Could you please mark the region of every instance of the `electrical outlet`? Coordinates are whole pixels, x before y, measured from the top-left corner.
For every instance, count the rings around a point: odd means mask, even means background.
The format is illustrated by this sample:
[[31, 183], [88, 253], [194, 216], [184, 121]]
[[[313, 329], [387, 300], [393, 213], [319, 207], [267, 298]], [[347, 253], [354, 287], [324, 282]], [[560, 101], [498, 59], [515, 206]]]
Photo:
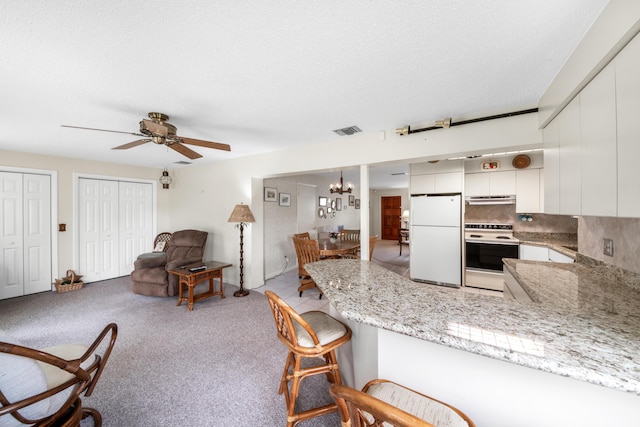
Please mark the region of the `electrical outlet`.
[[603, 254], [609, 256], [613, 257], [613, 252], [614, 248], [613, 244], [613, 240], [611, 239], [604, 238], [603, 241], [604, 245]]

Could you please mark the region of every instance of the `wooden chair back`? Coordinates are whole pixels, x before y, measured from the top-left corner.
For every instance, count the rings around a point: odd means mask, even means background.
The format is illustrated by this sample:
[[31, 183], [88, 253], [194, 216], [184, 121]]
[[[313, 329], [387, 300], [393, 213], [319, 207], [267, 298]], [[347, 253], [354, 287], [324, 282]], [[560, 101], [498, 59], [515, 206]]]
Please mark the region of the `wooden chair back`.
[[[361, 391], [339, 384], [331, 384], [329, 392], [333, 399], [337, 403], [343, 427], [361, 427], [391, 425], [398, 427], [458, 427], [462, 426], [475, 427], [475, 425], [468, 416], [456, 408], [450, 405], [397, 384], [384, 380], [372, 380]], [[392, 404], [377, 398], [367, 392], [369, 388], [378, 384], [391, 384], [404, 395], [410, 396], [411, 402], [407, 402], [407, 406], [415, 409], [422, 402], [428, 401], [430, 408], [435, 407], [437, 411], [445, 411], [450, 413], [445, 418], [450, 420], [448, 424], [433, 424]]]
[[310, 233], [308, 232], [304, 232], [302, 233], [298, 233], [293, 235], [293, 237], [300, 239], [310, 239]]
[[360, 230], [347, 229], [343, 229], [341, 234], [343, 240], [355, 241], [359, 241], [360, 239]]
[[[291, 351], [297, 354], [313, 357], [324, 353], [349, 340], [352, 337], [350, 332], [329, 347], [324, 348], [314, 330], [305, 319], [275, 293], [271, 291], [265, 291], [275, 322], [279, 340], [285, 344]], [[298, 331], [303, 331], [308, 334], [314, 345], [313, 347], [303, 347], [298, 344], [298, 338], [295, 325], [299, 325]]]
[[[19, 423], [32, 425], [38, 427], [58, 425], [65, 426], [79, 426], [80, 419], [90, 415], [94, 418], [94, 423], [100, 426], [102, 417], [97, 410], [90, 408], [82, 408], [80, 397], [84, 392], [85, 397], [91, 395], [112, 351], [117, 335], [117, 326], [114, 322], [105, 327], [101, 333], [79, 358], [68, 360], [50, 353], [7, 342], [0, 342], [0, 354], [12, 355], [39, 362], [46, 369], [56, 371], [53, 375], [60, 380], [55, 384], [50, 384], [48, 389], [14, 401], [8, 399], [9, 392], [5, 389], [0, 391], [0, 416], [4, 419], [13, 417]], [[38, 415], [37, 404], [59, 394], [68, 395], [60, 407], [52, 414], [44, 416]], [[64, 373], [57, 373], [58, 369]]]
[[318, 240], [293, 238], [294, 245], [298, 262], [299, 278], [308, 278], [309, 276], [308, 272], [304, 269], [304, 265], [310, 262], [314, 262], [320, 260], [320, 253]]
[[161, 242], [165, 242], [165, 245], [162, 252], [166, 252], [168, 244], [168, 243], [171, 239], [172, 235], [172, 233], [166, 232], [161, 232], [155, 237], [154, 242], [154, 251], [160, 241]]

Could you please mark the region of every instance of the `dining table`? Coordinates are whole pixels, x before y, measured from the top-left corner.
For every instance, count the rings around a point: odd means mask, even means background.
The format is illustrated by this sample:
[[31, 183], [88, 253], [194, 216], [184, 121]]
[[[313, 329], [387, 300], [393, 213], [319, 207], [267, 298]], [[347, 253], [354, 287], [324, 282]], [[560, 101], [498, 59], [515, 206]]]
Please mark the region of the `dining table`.
[[355, 254], [360, 247], [360, 240], [346, 240], [338, 238], [337, 239], [323, 238], [319, 238], [318, 243], [321, 257], [325, 258], [334, 257], [347, 254]]

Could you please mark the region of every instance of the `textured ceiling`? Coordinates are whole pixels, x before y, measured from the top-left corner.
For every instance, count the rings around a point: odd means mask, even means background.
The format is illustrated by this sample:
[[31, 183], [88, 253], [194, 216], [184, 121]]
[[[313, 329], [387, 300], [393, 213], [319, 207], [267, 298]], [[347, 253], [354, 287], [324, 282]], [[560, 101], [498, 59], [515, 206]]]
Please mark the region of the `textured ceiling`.
[[231, 153], [197, 147], [193, 148], [204, 156], [196, 164], [335, 139], [334, 129], [356, 125], [367, 133], [450, 117], [460, 119], [536, 107], [537, 101], [605, 4], [605, 0], [443, 0], [265, 1], [175, 0], [49, 1], [21, 0], [0, 3], [0, 116], [2, 123], [0, 149], [23, 151], [152, 167], [174, 167], [173, 162], [187, 159], [167, 148], [149, 143], [126, 151], [110, 149], [139, 138], [127, 135], [62, 128], [63, 124], [137, 133], [138, 123], [150, 111], [166, 112], [179, 135], [231, 144]]

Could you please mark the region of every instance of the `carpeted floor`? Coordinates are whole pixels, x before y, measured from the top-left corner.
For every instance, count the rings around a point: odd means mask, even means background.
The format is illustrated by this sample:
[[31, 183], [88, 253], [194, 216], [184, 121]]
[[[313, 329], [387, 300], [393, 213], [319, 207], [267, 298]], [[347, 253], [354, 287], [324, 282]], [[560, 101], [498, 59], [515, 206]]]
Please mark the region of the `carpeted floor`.
[[[84, 400], [84, 405], [97, 408], [103, 415], [103, 426], [285, 426], [286, 420], [284, 398], [277, 391], [287, 352], [285, 347], [277, 340], [273, 319], [265, 297], [260, 292], [252, 292], [245, 298], [234, 298], [232, 294], [236, 287], [225, 284], [226, 299], [215, 297], [197, 303], [191, 313], [184, 304], [176, 308], [176, 298], [158, 298], [135, 295], [130, 290], [130, 279], [126, 277], [87, 284], [84, 289], [66, 293], [49, 292], [0, 301], [0, 328], [19, 339], [26, 346], [39, 348], [69, 342], [90, 343], [107, 323], [116, 322], [119, 328], [118, 338], [110, 360], [92, 396]], [[330, 402], [325, 376], [316, 376], [302, 381], [301, 408], [309, 408]], [[300, 427], [340, 426], [339, 417], [334, 413], [300, 423]], [[93, 425], [88, 419], [81, 426]]]

